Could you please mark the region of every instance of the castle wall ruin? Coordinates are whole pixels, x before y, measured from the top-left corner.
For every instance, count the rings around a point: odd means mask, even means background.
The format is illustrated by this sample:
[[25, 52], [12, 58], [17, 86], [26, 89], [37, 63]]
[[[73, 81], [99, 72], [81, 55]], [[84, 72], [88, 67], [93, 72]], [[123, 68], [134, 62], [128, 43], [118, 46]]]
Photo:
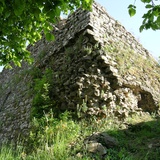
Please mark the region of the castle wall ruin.
[[72, 14], [65, 20], [60, 21], [56, 26], [55, 24], [53, 33], [57, 39], [53, 42], [47, 42], [44, 37], [33, 46], [29, 45], [28, 48], [35, 60], [31, 66], [24, 63], [21, 68], [13, 67], [13, 70], [4, 69], [0, 76], [0, 142], [17, 139], [20, 136], [24, 137], [28, 136], [30, 127], [30, 113], [34, 96], [30, 91], [32, 90], [30, 85], [33, 81], [31, 73], [33, 69], [37, 68], [41, 70], [42, 75], [47, 68], [50, 68], [53, 72], [53, 91], [52, 96], [60, 110], [67, 110], [76, 111], [78, 106], [81, 106], [85, 103], [88, 107], [84, 114], [100, 116], [102, 112], [107, 116], [113, 114], [120, 118], [124, 118], [138, 112], [140, 115], [143, 111], [148, 112], [159, 112], [160, 94], [160, 68], [158, 67], [156, 62], [145, 48], [117, 21], [110, 17], [104, 8], [98, 4], [94, 2], [92, 12], [80, 9], [79, 9]]

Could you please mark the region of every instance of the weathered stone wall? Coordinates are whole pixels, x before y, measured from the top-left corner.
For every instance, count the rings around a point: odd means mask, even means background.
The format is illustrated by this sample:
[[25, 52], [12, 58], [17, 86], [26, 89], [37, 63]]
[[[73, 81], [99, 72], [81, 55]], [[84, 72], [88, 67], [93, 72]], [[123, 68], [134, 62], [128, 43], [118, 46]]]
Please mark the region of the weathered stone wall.
[[130, 33], [126, 31], [124, 27], [108, 15], [104, 8], [95, 3], [93, 3], [93, 12], [85, 11], [80, 9], [68, 17], [68, 20], [62, 20], [58, 25], [54, 26], [54, 32], [56, 39], [54, 42], [47, 42], [44, 37], [33, 46], [28, 46], [28, 50], [30, 50], [35, 60], [32, 66], [30, 66], [23, 64], [22, 68], [15, 68], [11, 70], [4, 70], [0, 75], [0, 141], [12, 140], [16, 139], [19, 135], [23, 136], [27, 136], [30, 125], [30, 113], [33, 96], [30, 91], [32, 90], [30, 83], [32, 83], [32, 77], [30, 73], [34, 68], [39, 68], [43, 72], [47, 67], [53, 70], [53, 89], [52, 98], [56, 103], [60, 110], [64, 110], [68, 109], [76, 112], [80, 107], [87, 106], [87, 109], [83, 116], [90, 115], [95, 115], [101, 117], [105, 117], [112, 114], [122, 119], [135, 113], [142, 114], [142, 111], [153, 112], [158, 112], [160, 99], [160, 68], [156, 66], [158, 65], [150, 55], [147, 50], [142, 47]]

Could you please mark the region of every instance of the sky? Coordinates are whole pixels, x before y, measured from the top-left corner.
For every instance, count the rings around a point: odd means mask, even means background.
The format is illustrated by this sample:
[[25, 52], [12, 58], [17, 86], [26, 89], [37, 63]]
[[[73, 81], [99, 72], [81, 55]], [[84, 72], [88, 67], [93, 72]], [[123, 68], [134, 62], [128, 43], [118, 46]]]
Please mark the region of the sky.
[[[155, 31], [151, 30], [145, 30], [141, 33], [139, 32], [139, 28], [142, 23], [142, 20], [144, 19], [141, 18], [146, 11], [147, 11], [144, 6], [144, 3], [143, 3], [139, 0], [101, 0], [95, 0], [104, 7], [106, 8], [106, 10], [110, 16], [119, 21], [126, 29], [128, 31], [144, 46], [153, 56], [157, 60], [160, 55], [160, 30]], [[130, 17], [128, 13], [128, 9], [129, 4], [134, 4], [134, 1], [137, 8], [137, 12], [135, 16], [134, 17]], [[0, 67], [0, 72], [2, 69], [2, 67]]]

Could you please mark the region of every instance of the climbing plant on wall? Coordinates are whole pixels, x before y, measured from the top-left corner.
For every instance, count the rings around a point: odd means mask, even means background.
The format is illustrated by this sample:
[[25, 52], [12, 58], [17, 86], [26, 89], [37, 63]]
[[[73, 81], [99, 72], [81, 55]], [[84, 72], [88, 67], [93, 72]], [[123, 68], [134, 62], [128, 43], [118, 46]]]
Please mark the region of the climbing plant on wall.
[[51, 99], [53, 88], [52, 84], [53, 72], [51, 69], [46, 69], [43, 74], [42, 72], [41, 75], [37, 76], [36, 72], [38, 71], [36, 69], [35, 71], [35, 75], [33, 74], [34, 72], [32, 72], [33, 80], [32, 89], [33, 87], [33, 99], [32, 104], [31, 117], [41, 118], [44, 114], [54, 107], [54, 101]]

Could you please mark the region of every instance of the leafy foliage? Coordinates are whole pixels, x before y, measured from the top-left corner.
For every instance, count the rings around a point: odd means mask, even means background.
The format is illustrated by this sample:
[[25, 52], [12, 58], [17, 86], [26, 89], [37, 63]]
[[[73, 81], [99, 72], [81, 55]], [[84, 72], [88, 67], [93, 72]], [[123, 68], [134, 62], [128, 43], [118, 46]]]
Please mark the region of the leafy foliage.
[[[141, 33], [144, 29], [148, 30], [146, 29], [159, 30], [160, 28], [160, 4], [155, 4], [154, 2], [158, 0], [141, 0], [141, 2], [145, 4], [145, 9], [146, 7], [147, 11], [142, 17], [143, 19], [142, 25], [141, 25], [139, 30], [140, 30]], [[128, 10], [129, 14], [131, 17], [135, 15], [136, 13], [136, 6], [134, 5], [129, 5]]]
[[32, 86], [33, 87], [33, 91], [34, 97], [32, 103], [32, 107], [31, 118], [33, 117], [40, 118], [45, 114], [43, 113], [49, 112], [49, 111], [54, 105], [54, 103], [52, 99], [51, 98], [51, 90], [53, 90], [52, 87], [52, 79], [53, 73], [50, 69], [46, 69], [44, 73], [41, 73], [41, 76], [37, 77], [37, 70], [35, 70], [35, 74], [36, 73], [33, 78], [34, 80], [34, 82]]
[[133, 16], [136, 14], [136, 6], [132, 5], [129, 5], [128, 8], [129, 15], [132, 17]]
[[59, 18], [61, 13], [67, 14], [69, 10], [70, 12], [81, 6], [86, 9], [90, 8], [92, 0], [61, 0], [57, 1], [49, 0], [39, 0], [35, 1], [31, 0], [16, 0], [12, 1], [2, 0], [0, 2], [0, 65], [9, 65], [11, 61], [16, 65], [21, 66], [21, 60], [25, 60], [31, 63], [30, 53], [26, 49], [26, 44], [33, 44], [41, 38], [42, 30], [46, 36], [46, 40], [54, 40], [54, 36], [50, 32], [53, 28], [52, 24], [56, 23]]

